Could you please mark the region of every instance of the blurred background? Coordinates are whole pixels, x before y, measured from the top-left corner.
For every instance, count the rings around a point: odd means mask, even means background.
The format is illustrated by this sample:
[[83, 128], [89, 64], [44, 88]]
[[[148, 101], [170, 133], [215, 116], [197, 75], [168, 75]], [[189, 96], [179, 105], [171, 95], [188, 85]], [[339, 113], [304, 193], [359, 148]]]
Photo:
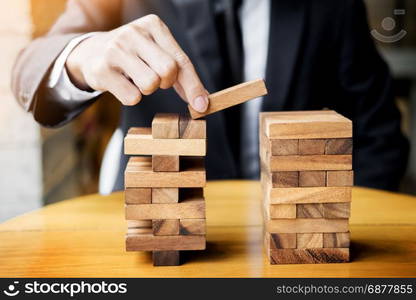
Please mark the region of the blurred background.
[[[93, 105], [72, 123], [59, 129], [47, 129], [39, 127], [33, 120], [32, 116], [19, 107], [10, 90], [10, 75], [14, 60], [20, 50], [33, 39], [45, 33], [54, 21], [65, 8], [66, 0], [3, 0], [0, 12], [0, 185], [0, 222], [7, 219], [50, 203], [85, 194], [97, 192], [99, 169], [105, 148], [118, 121], [119, 107], [117, 102], [104, 98]], [[410, 140], [412, 147], [407, 175], [402, 184], [401, 192], [416, 194], [416, 0], [366, 0], [371, 32], [382, 54], [388, 63], [395, 79], [396, 100], [403, 116], [403, 130]]]

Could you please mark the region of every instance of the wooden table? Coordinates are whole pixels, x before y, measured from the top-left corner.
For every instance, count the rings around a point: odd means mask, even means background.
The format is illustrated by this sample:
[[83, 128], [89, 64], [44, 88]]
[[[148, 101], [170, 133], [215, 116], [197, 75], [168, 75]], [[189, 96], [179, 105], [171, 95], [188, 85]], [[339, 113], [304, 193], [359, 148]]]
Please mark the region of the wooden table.
[[125, 227], [122, 192], [107, 196], [92, 195], [68, 200], [13, 219], [0, 225], [0, 277], [195, 277], [397, 277], [416, 277], [416, 197], [361, 188], [354, 188], [353, 196], [351, 226], [352, 240], [352, 262], [343, 264], [299, 265], [269, 265], [262, 249], [262, 222], [260, 208], [260, 184], [254, 181], [219, 181], [208, 183], [206, 190], [208, 234], [207, 250], [189, 253], [185, 264], [178, 267], [153, 267], [149, 253], [124, 252]]

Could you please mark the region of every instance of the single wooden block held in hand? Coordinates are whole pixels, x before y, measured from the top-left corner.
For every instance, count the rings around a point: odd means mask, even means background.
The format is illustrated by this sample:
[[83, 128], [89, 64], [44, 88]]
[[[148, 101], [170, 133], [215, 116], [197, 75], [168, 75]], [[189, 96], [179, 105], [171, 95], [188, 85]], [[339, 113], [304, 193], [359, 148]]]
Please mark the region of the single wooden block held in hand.
[[124, 193], [125, 197], [125, 203], [128, 204], [146, 204], [151, 203], [151, 196], [152, 196], [150, 188], [126, 188]]
[[272, 173], [272, 184], [274, 188], [281, 188], [298, 187], [299, 185], [299, 172], [295, 171], [291, 171], [287, 172], [276, 172]]
[[153, 119], [152, 124], [152, 137], [155, 139], [179, 139], [179, 114], [173, 113], [157, 113]]
[[324, 171], [303, 171], [299, 172], [299, 186], [302, 187], [325, 187], [326, 185], [326, 172]]
[[323, 236], [323, 247], [326, 248], [349, 248], [350, 246], [350, 234], [351, 233], [348, 232], [344, 233], [324, 233]]
[[315, 204], [297, 204], [296, 206], [297, 210], [296, 217], [299, 218], [308, 218], [306, 219], [313, 218], [322, 218], [324, 217], [323, 204], [317, 203]]
[[180, 161], [179, 156], [161, 155], [153, 155], [152, 158], [152, 168], [154, 172], [179, 172], [180, 166]]
[[176, 266], [180, 265], [180, 251], [153, 251], [152, 253], [153, 265], [156, 266]]
[[269, 234], [271, 233], [266, 233], [266, 241], [269, 246], [270, 249], [280, 249], [291, 248], [295, 248], [297, 247], [296, 242], [296, 233], [275, 233]]
[[160, 204], [171, 203], [178, 203], [179, 201], [179, 189], [177, 188], [152, 188], [152, 203], [156, 204], [156, 203]]
[[275, 204], [269, 206], [270, 211], [269, 215], [271, 219], [292, 219], [296, 218], [297, 213], [296, 210], [296, 205], [294, 204]]
[[327, 171], [327, 178], [326, 182], [328, 187], [333, 187], [337, 186], [341, 187], [344, 186], [348, 187], [349, 186], [353, 186], [353, 171]]
[[323, 233], [298, 233], [297, 236], [297, 248], [299, 249], [314, 248], [323, 248]]
[[180, 138], [183, 139], [206, 139], [206, 121], [204, 120], [194, 120], [188, 116], [182, 115], [181, 114], [179, 124]]
[[352, 154], [352, 150], [353, 144], [352, 138], [341, 138], [339, 139], [331, 139], [327, 140], [325, 152], [325, 154], [333, 155], [338, 154]]
[[183, 235], [205, 235], [206, 233], [206, 220], [204, 219], [181, 219], [180, 222], [180, 234]]
[[324, 204], [323, 205], [324, 217], [328, 219], [346, 219], [350, 217], [350, 203], [326, 203]]
[[152, 220], [152, 226], [153, 234], [156, 236], [161, 235], [159, 236], [170, 235], [178, 235], [179, 233], [179, 220], [177, 219], [159, 219], [155, 220]]
[[267, 94], [267, 90], [264, 82], [262, 79], [258, 79], [240, 84], [215, 93], [209, 95], [209, 105], [207, 111], [203, 113], [196, 112], [191, 106], [187, 105], [191, 116], [194, 119], [200, 118], [205, 116], [230, 107]]
[[295, 139], [294, 140], [290, 140], [274, 139], [275, 140], [271, 140], [271, 149], [272, 155], [297, 155], [299, 152], [299, 140]]
[[324, 139], [300, 139], [299, 142], [299, 155], [321, 155], [325, 154], [325, 150], [326, 140]]

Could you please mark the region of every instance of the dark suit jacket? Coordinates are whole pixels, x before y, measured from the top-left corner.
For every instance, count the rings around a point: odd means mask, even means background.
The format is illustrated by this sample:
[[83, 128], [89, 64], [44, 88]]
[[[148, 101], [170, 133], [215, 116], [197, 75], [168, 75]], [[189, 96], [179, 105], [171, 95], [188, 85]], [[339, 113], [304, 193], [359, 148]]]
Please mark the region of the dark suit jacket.
[[[365, 8], [361, 0], [272, 0], [271, 11], [270, 38], [266, 76], [269, 94], [264, 98], [263, 111], [333, 109], [353, 120], [354, 130], [354, 155], [353, 164], [356, 172], [355, 184], [388, 189], [396, 189], [407, 165], [408, 145], [400, 130], [400, 115], [394, 103], [391, 80], [387, 66], [380, 57], [369, 34]], [[158, 14], [170, 28], [180, 44], [193, 61], [202, 80], [210, 93], [223, 87], [222, 68], [219, 51], [220, 47], [216, 34], [213, 14], [208, 0], [131, 0], [127, 1], [117, 0], [70, 0], [67, 9], [47, 35], [32, 42], [19, 56], [13, 72], [13, 89], [16, 96], [25, 109], [31, 111], [38, 122], [46, 126], [55, 126], [63, 124], [71, 120], [93, 101], [82, 105], [51, 97], [43, 79], [48, 77], [48, 73], [56, 58], [70, 40], [76, 36], [87, 32], [108, 30], [150, 13]], [[238, 169], [231, 150], [231, 142], [225, 134], [225, 112], [219, 112], [208, 117], [208, 139], [207, 172], [208, 178], [222, 178], [239, 177]], [[155, 112], [182, 112], [186, 110], [185, 103], [171, 90], [160, 90], [134, 107], [123, 107], [120, 127], [125, 132], [131, 126], [149, 126]], [[122, 172], [127, 161], [123, 155], [118, 188], [122, 188]]]

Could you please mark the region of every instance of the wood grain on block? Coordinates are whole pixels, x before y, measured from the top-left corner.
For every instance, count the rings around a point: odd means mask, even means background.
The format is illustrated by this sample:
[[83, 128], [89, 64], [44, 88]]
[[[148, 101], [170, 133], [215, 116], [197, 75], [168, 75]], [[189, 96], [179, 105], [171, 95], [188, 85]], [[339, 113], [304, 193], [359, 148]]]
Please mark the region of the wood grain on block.
[[183, 235], [205, 235], [206, 233], [206, 220], [204, 219], [181, 219], [180, 222], [180, 234]]
[[150, 188], [126, 188], [124, 193], [125, 197], [125, 203], [128, 204], [144, 204], [151, 203], [151, 201], [152, 193]]
[[349, 232], [348, 223], [348, 219], [281, 219], [279, 220], [270, 220], [266, 221], [266, 227], [268, 232], [273, 233], [312, 233], [345, 232]]
[[150, 187], [154, 188], [163, 187], [204, 187], [206, 183], [205, 168], [203, 158], [190, 158], [182, 159], [181, 164], [183, 169], [179, 172], [153, 172], [151, 164], [151, 157], [131, 157], [128, 162], [125, 172], [125, 185], [127, 188], [134, 187]]
[[295, 236], [297, 236], [297, 247], [298, 249], [317, 248], [323, 248], [323, 233], [299, 233]]
[[208, 109], [203, 113], [196, 112], [189, 104], [188, 107], [190, 114], [193, 119], [197, 119], [230, 107], [267, 94], [267, 90], [264, 82], [262, 79], [258, 79], [240, 84], [209, 95], [209, 104]]
[[299, 186], [302, 187], [325, 187], [326, 185], [326, 172], [324, 171], [301, 171], [303, 172], [299, 172]]
[[126, 234], [126, 251], [151, 251], [192, 250], [204, 250], [206, 246], [206, 241], [205, 236], [201, 235], [187, 235], [165, 236], [155, 236], [151, 234]]
[[180, 138], [183, 139], [206, 139], [206, 121], [204, 120], [194, 120], [188, 116], [182, 115], [180, 117], [179, 129], [180, 131]]
[[156, 266], [176, 266], [180, 265], [180, 251], [153, 251], [152, 254], [153, 265]]
[[295, 156], [287, 155], [289, 156], [273, 156], [269, 157], [266, 163], [271, 171], [302, 171], [333, 170], [352, 170], [352, 155], [317, 155]]
[[268, 216], [272, 219], [291, 219], [296, 218], [296, 204], [275, 204], [269, 206], [270, 211]]
[[266, 112], [260, 114], [260, 126], [261, 132], [265, 132], [270, 139], [315, 139], [338, 138], [348, 138], [352, 137], [352, 121], [333, 111], [305, 111], [301, 112]]
[[158, 172], [178, 172], [179, 170], [180, 161], [179, 156], [161, 155], [153, 155], [152, 158], [152, 167], [153, 171]]
[[299, 185], [299, 172], [295, 171], [292, 171], [288, 172], [276, 172], [272, 173], [272, 186], [275, 188], [279, 188], [298, 187]]
[[327, 181], [326, 179], [327, 186], [353, 186], [354, 177], [353, 172], [354, 171], [327, 171]]
[[158, 236], [158, 235], [162, 236], [167, 235], [178, 235], [179, 233], [179, 220], [177, 219], [159, 219], [155, 220], [152, 220], [152, 227], [153, 235]]
[[270, 250], [269, 254], [270, 256], [270, 264], [300, 264], [333, 263], [340, 263], [349, 261], [349, 248], [319, 248], [315, 249], [282, 249]]
[[266, 233], [266, 246], [267, 244], [269, 249], [277, 249], [296, 248], [296, 233], [275, 233], [269, 234], [271, 233]]
[[324, 218], [324, 214], [323, 205], [322, 203], [314, 203], [312, 204], [296, 204], [296, 217], [299, 218], [307, 218], [305, 219], [314, 218]]
[[326, 154], [330, 154], [328, 155], [337, 154], [352, 154], [353, 142], [352, 138], [341, 138], [339, 139], [328, 139], [326, 143], [325, 155]]
[[173, 113], [157, 113], [154, 117], [152, 123], [152, 137], [155, 139], [179, 139], [179, 114]]
[[346, 202], [350, 202], [352, 195], [352, 187], [306, 187], [304, 188], [269, 188], [267, 192], [268, 194], [268, 202], [272, 204], [305, 203], [323, 203]]
[[127, 220], [127, 227], [130, 228], [152, 228], [152, 220]]
[[199, 218], [205, 218], [205, 201], [202, 199], [190, 199], [179, 203], [165, 204], [144, 204], [126, 205], [125, 210], [126, 219], [131, 220], [168, 219], [176, 219]]
[[324, 233], [323, 236], [323, 247], [326, 248], [349, 248], [350, 246], [350, 234], [351, 233], [348, 232], [344, 233]]
[[325, 154], [326, 139], [302, 139], [300, 140], [299, 141], [299, 155], [321, 155]]
[[272, 155], [297, 155], [299, 152], [298, 147], [299, 149], [299, 140], [296, 139], [294, 140], [275, 139], [270, 141], [271, 143], [271, 151]]
[[141, 227], [136, 227], [132, 228], [127, 228], [127, 234], [149, 234], [153, 231], [152, 230], [151, 228]]
[[167, 203], [178, 203], [179, 201], [179, 189], [177, 188], [152, 188], [152, 203], [166, 204]]
[[168, 155], [191, 156], [206, 156], [206, 139], [153, 139], [151, 132], [151, 128], [135, 127], [134, 128], [130, 128], [124, 140], [124, 153], [127, 155]]
[[323, 204], [324, 217], [328, 219], [338, 219], [349, 218], [350, 216], [350, 203], [327, 203]]

